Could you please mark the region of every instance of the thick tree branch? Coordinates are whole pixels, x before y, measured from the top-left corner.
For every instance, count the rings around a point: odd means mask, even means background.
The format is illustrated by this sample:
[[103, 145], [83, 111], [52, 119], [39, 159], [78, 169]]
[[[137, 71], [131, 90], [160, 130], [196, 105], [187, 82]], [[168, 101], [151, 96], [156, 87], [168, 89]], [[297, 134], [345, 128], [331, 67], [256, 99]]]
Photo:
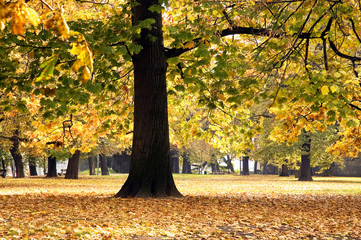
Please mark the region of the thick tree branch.
[[348, 105], [357, 110], [361, 111], [361, 108], [351, 103], [348, 103]]
[[[224, 37], [234, 35], [248, 35], [270, 37], [276, 38], [287, 37], [286, 33], [272, 30], [264, 28], [242, 27], [231, 27], [233, 28], [228, 28], [221, 31], [217, 33], [220, 37]], [[192, 41], [196, 44], [193, 48], [181, 48], [165, 49], [166, 51], [166, 57], [169, 58], [173, 57], [177, 57], [184, 53], [196, 48], [201, 41], [203, 39], [199, 38], [197, 38]], [[300, 39], [313, 39], [320, 38], [316, 36], [314, 37], [309, 33], [300, 33], [297, 37]]]
[[335, 52], [335, 54], [342, 58], [348, 59], [352, 61], [361, 61], [361, 58], [360, 57], [352, 56], [345, 54], [339, 51], [336, 46], [334, 42], [330, 39], [329, 40], [328, 38], [331, 49]]

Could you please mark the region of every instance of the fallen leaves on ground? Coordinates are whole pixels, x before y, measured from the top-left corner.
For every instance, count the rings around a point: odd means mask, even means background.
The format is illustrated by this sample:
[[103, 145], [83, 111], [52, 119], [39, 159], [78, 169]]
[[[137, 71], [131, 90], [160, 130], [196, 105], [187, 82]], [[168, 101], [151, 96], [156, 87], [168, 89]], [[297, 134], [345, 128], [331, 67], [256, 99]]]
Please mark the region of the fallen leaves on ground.
[[125, 174], [114, 177], [105, 177], [84, 178], [77, 180], [32, 178], [22, 179], [0, 179], [0, 239], [273, 239], [361, 239], [361, 198], [360, 194], [361, 179], [357, 178], [347, 180], [339, 178], [321, 179], [309, 183], [299, 182], [291, 178], [280, 178], [273, 176], [251, 176], [247, 177], [235, 176], [176, 176], [176, 182], [179, 189], [185, 196], [184, 198], [154, 199], [121, 199], [111, 197], [119, 190], [125, 179]]

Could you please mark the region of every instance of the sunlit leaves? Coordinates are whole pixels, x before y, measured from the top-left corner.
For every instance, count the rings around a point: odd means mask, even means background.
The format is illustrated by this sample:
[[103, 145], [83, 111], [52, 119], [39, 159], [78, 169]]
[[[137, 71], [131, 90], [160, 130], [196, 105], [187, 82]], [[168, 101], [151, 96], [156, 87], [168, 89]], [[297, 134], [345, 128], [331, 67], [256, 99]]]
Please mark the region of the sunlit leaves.
[[0, 2], [0, 30], [4, 30], [7, 18], [11, 17], [11, 30], [13, 34], [17, 35], [21, 35], [25, 33], [25, 25], [29, 23], [36, 27], [40, 22], [40, 18], [38, 14], [35, 10], [31, 8], [25, 3], [21, 1], [14, 3], [10, 3]]
[[82, 80], [85, 84], [91, 77], [91, 73], [93, 70], [93, 56], [88, 44], [82, 34], [80, 34], [76, 42], [74, 43], [70, 53], [77, 56], [77, 59], [72, 66], [72, 70], [77, 73], [81, 67], [84, 67], [83, 70]]

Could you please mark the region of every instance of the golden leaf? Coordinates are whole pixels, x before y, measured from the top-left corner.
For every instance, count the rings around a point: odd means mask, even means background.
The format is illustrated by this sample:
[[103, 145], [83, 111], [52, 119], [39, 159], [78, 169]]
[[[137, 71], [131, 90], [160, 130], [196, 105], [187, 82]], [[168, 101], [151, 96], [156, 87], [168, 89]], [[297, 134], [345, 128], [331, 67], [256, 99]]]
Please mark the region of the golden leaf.
[[5, 21], [4, 20], [0, 20], [0, 31], [4, 30], [5, 28]]
[[73, 47], [70, 52], [71, 54], [76, 55], [77, 55], [77, 59], [75, 63], [73, 64], [72, 69], [75, 72], [77, 72], [81, 66], [86, 66], [90, 72], [90, 74], [93, 70], [93, 60], [92, 53], [83, 35], [80, 35], [77, 41], [77, 43], [73, 43]]
[[186, 43], [184, 46], [185, 49], [189, 49], [194, 48], [195, 44], [193, 41], [189, 41], [191, 42]]
[[25, 24], [23, 20], [18, 14], [14, 14], [13, 18], [12, 19], [12, 23], [11, 30], [14, 35], [21, 35], [25, 33], [25, 28], [24, 26]]
[[48, 30], [54, 28], [55, 28], [55, 22], [57, 19], [56, 15], [52, 16], [52, 17], [45, 20], [43, 24], [44, 28]]
[[329, 89], [328, 86], [324, 86], [321, 88], [321, 92], [323, 95], [327, 95], [329, 93]]
[[80, 59], [76, 60], [72, 66], [72, 71], [77, 72], [81, 66], [83, 66], [81, 61], [79, 60]]
[[73, 146], [70, 150], [70, 153], [73, 154], [74, 154], [77, 149], [74, 147]]
[[86, 65], [83, 69], [83, 73], [82, 78], [83, 83], [89, 82], [88, 81], [91, 77], [91, 73], [88, 67]]
[[22, 6], [25, 6], [21, 8], [23, 8], [23, 12], [25, 13], [25, 16], [24, 16], [32, 25], [36, 27], [37, 26], [38, 26], [40, 22], [40, 18], [36, 11], [33, 9], [29, 7], [26, 4]]
[[70, 37], [69, 32], [69, 26], [68, 26], [62, 13], [60, 13], [59, 18], [57, 22], [57, 27], [59, 32], [62, 37], [66, 39]]

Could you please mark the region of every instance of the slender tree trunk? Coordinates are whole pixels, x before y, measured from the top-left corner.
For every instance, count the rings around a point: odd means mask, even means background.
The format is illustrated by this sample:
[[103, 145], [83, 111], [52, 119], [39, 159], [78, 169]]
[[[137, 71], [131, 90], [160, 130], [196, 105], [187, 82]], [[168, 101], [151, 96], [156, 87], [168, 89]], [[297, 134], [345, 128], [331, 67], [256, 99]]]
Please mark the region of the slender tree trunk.
[[109, 175], [107, 160], [106, 155], [104, 154], [99, 154], [100, 163], [101, 171], [101, 175]]
[[159, 0], [138, 0], [138, 4], [132, 8], [132, 24], [135, 26], [145, 19], [154, 19], [155, 22], [151, 29], [142, 29], [139, 37], [133, 40], [143, 48], [138, 54], [133, 56], [134, 76], [134, 127], [130, 172], [127, 180], [121, 189], [116, 195], [116, 197], [156, 197], [181, 196], [175, 185], [172, 174], [169, 157], [170, 148], [169, 139], [166, 77], [167, 65], [163, 40], [162, 23], [162, 13], [148, 10], [153, 5], [160, 5]]
[[281, 171], [279, 175], [280, 177], [284, 176], [288, 177], [289, 175], [289, 170], [287, 165], [286, 164], [282, 164], [282, 166]]
[[89, 174], [91, 175], [95, 175], [95, 171], [94, 158], [93, 156], [89, 156], [88, 158], [89, 170]]
[[212, 173], [219, 172], [220, 171], [219, 166], [219, 164], [217, 163], [211, 163], [211, 169]]
[[30, 158], [29, 160], [29, 164], [30, 176], [37, 176], [38, 174], [37, 175], [36, 164], [36, 160], [34, 158]]
[[311, 174], [311, 160], [310, 156], [311, 142], [311, 135], [310, 133], [303, 130], [302, 133], [304, 136], [304, 142], [302, 145], [301, 165], [300, 170], [300, 177], [297, 179], [300, 181], [311, 181], [313, 180]]
[[243, 164], [242, 175], [249, 175], [249, 156], [247, 155], [245, 156], [244, 156], [242, 160]]
[[56, 159], [56, 157], [50, 156], [49, 156], [48, 159], [48, 168], [47, 177], [57, 177]]
[[176, 150], [175, 146], [171, 151], [170, 153], [170, 157], [172, 173], [179, 173], [179, 152], [177, 148]]
[[254, 164], [254, 174], [257, 174], [258, 168], [257, 170], [258, 165], [258, 161], [255, 161]]
[[189, 161], [189, 157], [187, 152], [183, 152], [182, 156], [183, 160], [182, 171], [183, 174], [190, 174], [192, 173], [191, 169], [191, 165]]
[[268, 163], [266, 160], [263, 164], [263, 175], [267, 175], [268, 173], [267, 167]]
[[10, 152], [14, 160], [15, 166], [15, 176], [13, 177], [19, 178], [23, 178], [25, 177], [23, 161], [22, 160], [22, 156], [20, 152], [19, 153], [19, 148], [20, 140], [18, 134], [19, 136], [19, 132], [17, 129], [14, 133], [14, 136], [10, 139], [12, 142], [12, 146], [10, 150]]
[[3, 157], [1, 160], [2, 164], [2, 168], [0, 170], [1, 175], [2, 173], [2, 178], [5, 178], [6, 176], [6, 171], [7, 173], [5, 163]]
[[79, 166], [80, 154], [81, 154], [80, 150], [76, 150], [70, 159], [69, 159], [67, 168], [65, 176], [65, 179], [78, 179], [79, 171]]

